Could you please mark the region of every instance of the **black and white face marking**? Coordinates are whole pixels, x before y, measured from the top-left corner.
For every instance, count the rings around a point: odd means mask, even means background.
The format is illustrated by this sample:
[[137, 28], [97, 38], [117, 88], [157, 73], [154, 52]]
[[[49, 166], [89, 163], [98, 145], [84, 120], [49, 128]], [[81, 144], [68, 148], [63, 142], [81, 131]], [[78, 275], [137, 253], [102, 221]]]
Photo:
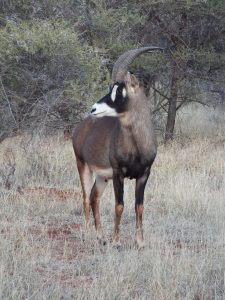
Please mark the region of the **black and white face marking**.
[[96, 117], [112, 116], [114, 117], [118, 116], [118, 114], [126, 111], [127, 107], [127, 92], [124, 83], [115, 83], [112, 88], [111, 88], [109, 93], [92, 106], [91, 112], [91, 116], [92, 115]]

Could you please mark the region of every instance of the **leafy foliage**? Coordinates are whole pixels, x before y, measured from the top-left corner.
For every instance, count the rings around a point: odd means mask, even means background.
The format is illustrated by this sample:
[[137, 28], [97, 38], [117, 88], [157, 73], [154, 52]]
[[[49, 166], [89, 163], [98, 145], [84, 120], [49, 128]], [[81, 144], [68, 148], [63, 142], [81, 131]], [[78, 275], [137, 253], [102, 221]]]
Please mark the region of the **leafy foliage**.
[[[32, 22], [16, 22], [9, 21], [0, 31], [0, 42], [2, 46], [0, 51], [2, 98], [3, 105], [2, 109], [7, 111], [9, 103], [14, 116], [12, 125], [18, 128], [29, 127], [32, 121], [38, 123], [52, 121], [52, 119], [56, 121], [61, 117], [64, 121], [69, 122], [72, 118], [77, 116], [85, 109], [85, 105], [81, 100], [84, 96], [91, 100], [93, 92], [95, 88], [94, 84], [99, 80], [101, 64], [98, 52], [86, 45], [81, 45], [76, 32], [63, 20], [46, 20], [41, 22], [36, 20]], [[10, 124], [4, 122], [6, 128]]]
[[[139, 77], [153, 101], [151, 101], [156, 120], [161, 120], [159, 125], [164, 127], [171, 99], [177, 94], [176, 109], [191, 101], [205, 102], [209, 99], [218, 99], [225, 102], [224, 78], [225, 62], [225, 13], [224, 0], [208, 0], [204, 1], [184, 0], [178, 2], [173, 0], [146, 0], [142, 1], [112, 0], [44, 0], [22, 0], [19, 5], [17, 0], [2, 0], [0, 16], [0, 92], [1, 132], [9, 132], [38, 127], [57, 128], [69, 126], [83, 117], [89, 106], [105, 92], [110, 81], [110, 75], [114, 61], [121, 53], [128, 49], [145, 45], [160, 45], [170, 50], [163, 54], [143, 55], [129, 68]], [[174, 77], [177, 81], [175, 94], [173, 85]]]

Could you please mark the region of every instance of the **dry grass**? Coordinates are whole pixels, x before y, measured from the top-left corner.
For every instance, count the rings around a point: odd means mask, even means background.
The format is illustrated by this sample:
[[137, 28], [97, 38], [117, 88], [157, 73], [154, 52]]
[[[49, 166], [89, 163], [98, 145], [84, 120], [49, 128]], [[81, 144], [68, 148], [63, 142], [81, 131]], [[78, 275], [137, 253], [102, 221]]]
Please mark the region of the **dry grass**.
[[[224, 158], [225, 144], [225, 136], [224, 115], [215, 111], [207, 112], [195, 109], [183, 112], [182, 120], [186, 119], [186, 123], [178, 122], [177, 127], [177, 140], [169, 147], [160, 146], [157, 159], [154, 165], [146, 193], [144, 222], [147, 247], [139, 252], [134, 245], [135, 217], [134, 213], [133, 182], [127, 180], [125, 191], [125, 210], [122, 222], [122, 248], [120, 252], [111, 247], [110, 242], [113, 225], [114, 204], [112, 185], [107, 188], [101, 203], [101, 213], [104, 233], [109, 243], [105, 246], [100, 246], [96, 241], [94, 231], [85, 233], [83, 229], [82, 204], [79, 183], [71, 143], [60, 138], [41, 138], [37, 135], [33, 136], [24, 136], [6, 140], [1, 146], [0, 151], [1, 190], [0, 195], [1, 204], [0, 217], [0, 299], [168, 299], [224, 299], [225, 241], [225, 162]], [[6, 185], [9, 189], [2, 188]]]

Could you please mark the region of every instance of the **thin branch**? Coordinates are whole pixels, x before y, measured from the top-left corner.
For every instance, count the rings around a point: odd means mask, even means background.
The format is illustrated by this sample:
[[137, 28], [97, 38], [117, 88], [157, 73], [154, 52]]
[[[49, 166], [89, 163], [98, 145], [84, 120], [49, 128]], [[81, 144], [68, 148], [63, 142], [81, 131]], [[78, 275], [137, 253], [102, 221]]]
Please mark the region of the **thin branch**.
[[168, 105], [168, 102], [167, 102], [164, 104], [162, 105], [161, 103], [164, 101], [160, 102], [157, 106], [157, 108], [152, 111], [153, 114], [160, 110], [161, 109], [162, 109], [166, 112], [168, 111], [164, 108]]
[[168, 100], [170, 100], [170, 97], [167, 96], [162, 93], [161, 91], [154, 87], [150, 87], [155, 91], [159, 94], [159, 95]]
[[177, 106], [176, 110], [179, 110], [184, 104], [192, 102], [198, 103], [204, 106], [210, 107], [209, 106], [209, 105], [199, 100], [192, 100], [188, 99], [190, 100], [186, 100], [179, 102], [181, 103]]
[[6, 92], [3, 84], [2, 81], [1, 77], [0, 76], [0, 81], [2, 88], [5, 98], [5, 100], [6, 100], [11, 114], [17, 128], [19, 128], [18, 124], [15, 118], [12, 110], [11, 105]]

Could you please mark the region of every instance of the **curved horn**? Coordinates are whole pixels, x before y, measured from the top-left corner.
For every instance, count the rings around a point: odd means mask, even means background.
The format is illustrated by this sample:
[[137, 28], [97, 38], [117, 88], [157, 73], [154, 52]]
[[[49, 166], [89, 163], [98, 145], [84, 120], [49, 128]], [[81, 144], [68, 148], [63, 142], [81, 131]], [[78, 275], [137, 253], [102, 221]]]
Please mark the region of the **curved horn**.
[[162, 50], [164, 49], [159, 47], [153, 46], [147, 46], [149, 47], [144, 47], [136, 49], [129, 50], [122, 54], [117, 60], [114, 65], [112, 72], [112, 80], [114, 84], [117, 81], [123, 81], [127, 71], [128, 65], [132, 63], [136, 57], [146, 52], [158, 50]]

